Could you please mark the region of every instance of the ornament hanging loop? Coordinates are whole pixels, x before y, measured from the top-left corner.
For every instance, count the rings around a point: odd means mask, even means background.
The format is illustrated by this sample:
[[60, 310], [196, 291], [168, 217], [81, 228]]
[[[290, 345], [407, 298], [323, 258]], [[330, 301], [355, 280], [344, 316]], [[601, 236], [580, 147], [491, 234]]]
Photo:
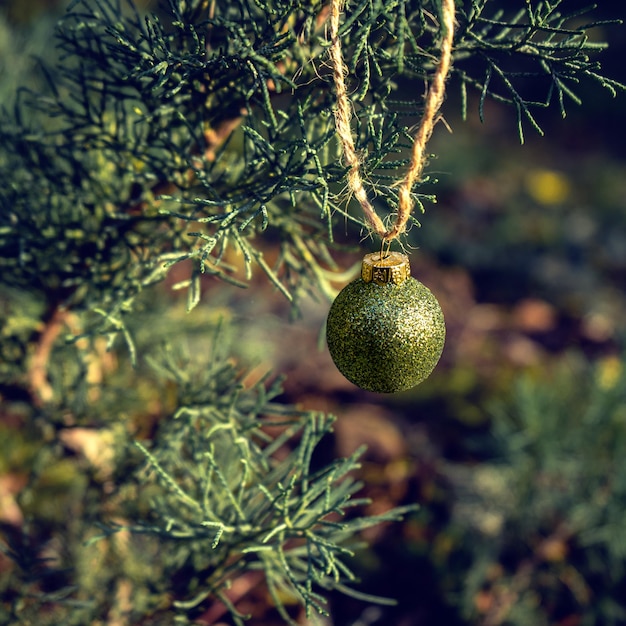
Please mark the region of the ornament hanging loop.
[[381, 245], [379, 257], [381, 260], [386, 258], [389, 256], [391, 244], [391, 239], [388, 239], [384, 237], [381, 237]]
[[426, 96], [421, 120], [414, 138], [410, 164], [399, 188], [397, 218], [391, 229], [387, 229], [368, 199], [360, 171], [360, 161], [352, 136], [350, 121], [352, 112], [345, 81], [348, 71], [343, 59], [339, 30], [342, 0], [330, 0], [330, 26], [331, 44], [329, 50], [332, 65], [337, 101], [335, 111], [336, 130], [341, 140], [345, 161], [349, 168], [347, 177], [349, 187], [358, 201], [371, 228], [384, 241], [390, 242], [404, 231], [413, 208], [411, 194], [413, 186], [421, 178], [426, 159], [426, 145], [432, 134], [445, 93], [445, 82], [451, 66], [455, 17], [455, 0], [441, 0], [441, 28], [442, 36], [439, 61]]

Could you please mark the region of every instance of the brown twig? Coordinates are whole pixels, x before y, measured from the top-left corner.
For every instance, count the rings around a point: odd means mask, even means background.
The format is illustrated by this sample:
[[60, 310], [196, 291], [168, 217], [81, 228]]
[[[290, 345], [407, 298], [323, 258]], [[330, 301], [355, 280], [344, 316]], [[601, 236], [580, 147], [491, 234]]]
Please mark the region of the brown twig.
[[67, 309], [61, 306], [57, 306], [52, 313], [51, 317], [47, 322], [40, 336], [27, 373], [29, 386], [36, 404], [40, 406], [52, 401], [54, 396], [53, 390], [48, 379], [48, 372], [50, 355], [54, 344], [66, 322], [69, 312]]
[[[247, 572], [247, 573], [233, 580], [230, 587], [224, 592], [230, 602], [235, 605], [245, 596], [247, 595], [262, 582], [264, 577], [263, 572]], [[197, 622], [207, 626], [216, 624], [219, 619], [228, 612], [228, 608], [223, 602], [216, 600], [203, 614]]]

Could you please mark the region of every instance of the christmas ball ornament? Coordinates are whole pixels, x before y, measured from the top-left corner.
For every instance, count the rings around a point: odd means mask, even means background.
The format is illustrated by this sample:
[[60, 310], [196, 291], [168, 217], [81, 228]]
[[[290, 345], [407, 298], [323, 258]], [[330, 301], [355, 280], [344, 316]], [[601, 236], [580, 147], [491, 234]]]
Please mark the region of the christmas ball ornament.
[[368, 254], [363, 258], [361, 277], [350, 283], [337, 296], [330, 309], [327, 321], [327, 342], [330, 354], [337, 367], [346, 378], [363, 389], [383, 393], [393, 393], [414, 387], [428, 377], [438, 362], [445, 342], [445, 323], [441, 308], [436, 298], [427, 287], [411, 276], [408, 256], [398, 252]]

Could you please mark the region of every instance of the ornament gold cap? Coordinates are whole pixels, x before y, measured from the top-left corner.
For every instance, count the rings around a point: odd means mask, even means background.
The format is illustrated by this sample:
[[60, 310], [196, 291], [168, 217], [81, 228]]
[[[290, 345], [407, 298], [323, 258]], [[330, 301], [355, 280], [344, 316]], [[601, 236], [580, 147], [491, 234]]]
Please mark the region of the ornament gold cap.
[[367, 283], [372, 282], [381, 285], [389, 283], [399, 285], [405, 281], [410, 275], [410, 265], [408, 256], [399, 252], [391, 251], [386, 253], [380, 253], [378, 252], [366, 254], [362, 261], [361, 274], [362, 280]]

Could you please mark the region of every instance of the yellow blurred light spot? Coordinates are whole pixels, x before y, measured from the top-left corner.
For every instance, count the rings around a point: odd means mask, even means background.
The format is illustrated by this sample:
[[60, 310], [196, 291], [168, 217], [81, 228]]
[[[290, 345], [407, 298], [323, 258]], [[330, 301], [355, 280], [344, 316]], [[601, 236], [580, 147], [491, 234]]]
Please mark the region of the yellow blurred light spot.
[[562, 174], [553, 170], [541, 169], [530, 171], [526, 179], [526, 187], [528, 192], [534, 200], [544, 205], [556, 205], [565, 201], [569, 195], [571, 187], [567, 178]]
[[619, 358], [615, 356], [611, 356], [604, 359], [599, 363], [598, 374], [598, 383], [601, 388], [606, 390], [611, 389], [617, 384], [622, 372], [622, 364]]

